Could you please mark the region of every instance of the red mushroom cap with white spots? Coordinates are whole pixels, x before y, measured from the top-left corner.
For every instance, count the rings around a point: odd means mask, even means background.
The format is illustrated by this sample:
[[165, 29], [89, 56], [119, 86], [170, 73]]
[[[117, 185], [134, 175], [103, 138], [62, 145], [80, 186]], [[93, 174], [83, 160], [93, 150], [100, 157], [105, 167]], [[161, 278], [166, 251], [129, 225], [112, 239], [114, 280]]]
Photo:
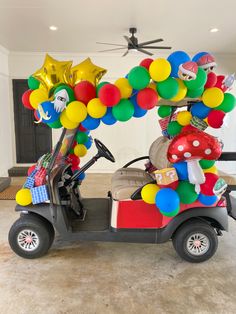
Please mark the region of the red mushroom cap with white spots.
[[214, 137], [198, 129], [194, 128], [190, 128], [185, 130], [175, 137], [171, 142], [168, 149], [167, 153], [167, 157], [170, 162], [174, 163], [182, 161], [187, 161], [193, 159], [217, 160], [220, 156], [222, 152], [222, 148], [220, 142]]

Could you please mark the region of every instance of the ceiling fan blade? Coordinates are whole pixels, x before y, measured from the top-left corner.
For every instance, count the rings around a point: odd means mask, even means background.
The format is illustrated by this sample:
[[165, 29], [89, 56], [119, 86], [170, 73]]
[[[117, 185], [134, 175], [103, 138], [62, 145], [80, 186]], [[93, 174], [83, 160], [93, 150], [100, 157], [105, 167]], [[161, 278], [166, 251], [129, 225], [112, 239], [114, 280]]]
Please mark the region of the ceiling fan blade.
[[129, 37], [125, 35], [126, 36], [123, 36], [128, 43], [134, 47], [135, 47], [135, 46]]
[[172, 47], [166, 46], [142, 46], [140, 47], [139, 45], [137, 46], [141, 48], [152, 49], [172, 49]]
[[109, 43], [101, 42], [96, 42], [96, 44], [99, 44], [110, 45], [124, 47], [128, 47], [126, 45], [118, 44]]
[[129, 52], [128, 48], [127, 50], [122, 56], [122, 57], [126, 56]]
[[109, 49], [97, 51], [100, 52], [104, 52], [113, 51], [126, 49], [128, 47], [122, 47], [120, 48]]
[[162, 42], [164, 40], [160, 38], [160, 39], [153, 40], [140, 43], [138, 44], [141, 46], [148, 45], [154, 43]]
[[137, 50], [148, 55], [152, 56], [154, 54], [152, 53], [151, 53], [145, 50], [138, 47]]

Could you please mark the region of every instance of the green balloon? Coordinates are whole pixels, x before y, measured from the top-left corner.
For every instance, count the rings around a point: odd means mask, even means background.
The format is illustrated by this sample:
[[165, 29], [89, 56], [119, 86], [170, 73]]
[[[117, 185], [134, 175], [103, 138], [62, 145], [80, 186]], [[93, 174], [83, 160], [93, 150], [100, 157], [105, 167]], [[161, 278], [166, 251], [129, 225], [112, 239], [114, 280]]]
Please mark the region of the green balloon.
[[188, 90], [187, 93], [187, 95], [185, 96], [192, 98], [198, 98], [202, 95], [204, 91], [204, 87], [200, 87], [200, 88], [192, 90]]
[[107, 84], [111, 84], [109, 82], [105, 81], [103, 82], [101, 82], [97, 85], [96, 90], [96, 94], [98, 98], [98, 94], [101, 88], [102, 87]]
[[180, 133], [182, 129], [182, 126], [176, 121], [172, 121], [168, 124], [167, 129], [167, 131], [170, 136], [174, 136]]
[[150, 81], [150, 75], [147, 69], [141, 66], [137, 66], [132, 69], [131, 70], [128, 75], [128, 80], [130, 84], [134, 89], [139, 90], [144, 88], [147, 87]]
[[185, 81], [184, 82], [184, 83], [189, 90], [193, 90], [198, 89], [204, 86], [207, 80], [207, 75], [205, 71], [202, 68], [198, 67], [198, 70], [197, 75], [195, 80]]
[[69, 151], [70, 154], [74, 154], [74, 149], [72, 147]]
[[127, 121], [133, 116], [134, 112], [134, 107], [132, 103], [129, 100], [125, 99], [121, 99], [121, 100], [116, 106], [112, 107], [112, 113], [115, 118], [119, 121], [123, 122]]
[[215, 163], [215, 161], [213, 160], [207, 160], [203, 159], [199, 161], [201, 168], [206, 169], [211, 168]]
[[170, 77], [165, 80], [161, 82], [158, 82], [157, 85], [156, 90], [157, 88], [158, 93], [161, 97], [165, 99], [169, 99], [176, 96], [178, 92], [179, 87], [178, 83], [174, 78]]
[[232, 111], [234, 108], [236, 104], [236, 101], [234, 95], [233, 95], [229, 93], [225, 93], [224, 96], [223, 102], [218, 107], [214, 108], [214, 109], [223, 111], [227, 113], [228, 112]]
[[161, 105], [158, 109], [158, 115], [162, 118], [164, 118], [170, 116], [172, 111], [172, 107], [167, 105]]
[[198, 195], [195, 190], [195, 185], [192, 184], [187, 181], [180, 181], [178, 186], [176, 190], [180, 198], [180, 202], [184, 204], [190, 204], [197, 200], [198, 196]]
[[57, 129], [62, 127], [62, 125], [60, 121], [60, 119], [57, 120], [57, 121], [50, 123], [48, 123], [48, 126], [52, 128]]
[[169, 217], [173, 217], [177, 215], [179, 212], [180, 208], [179, 206], [176, 210], [169, 212], [164, 212], [160, 210], [160, 211], [163, 216]]
[[65, 84], [58, 86], [53, 92], [54, 95], [59, 91], [63, 89], [65, 89], [67, 91], [69, 98], [69, 102], [67, 104], [70, 102], [74, 101], [75, 100], [76, 100], [73, 89], [67, 85], [63, 85]]
[[82, 132], [78, 132], [76, 135], [76, 140], [78, 144], [85, 144], [88, 140], [88, 135], [86, 133]]
[[28, 85], [29, 89], [34, 90], [39, 88], [40, 82], [32, 76], [31, 75], [28, 79]]

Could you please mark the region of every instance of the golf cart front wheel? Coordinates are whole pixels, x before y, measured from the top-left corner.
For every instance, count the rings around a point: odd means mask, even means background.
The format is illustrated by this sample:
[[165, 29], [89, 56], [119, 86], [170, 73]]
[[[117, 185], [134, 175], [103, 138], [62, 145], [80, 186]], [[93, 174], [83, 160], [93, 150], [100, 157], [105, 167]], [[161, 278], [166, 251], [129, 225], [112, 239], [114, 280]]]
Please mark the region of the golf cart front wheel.
[[8, 240], [11, 247], [14, 252], [18, 255], [24, 258], [31, 259], [38, 258], [46, 254], [53, 242], [54, 238], [54, 230], [51, 224], [45, 220], [33, 215], [27, 214], [19, 218], [12, 226], [9, 232]]
[[174, 235], [173, 240], [172, 238], [174, 248], [180, 257], [189, 262], [196, 263], [204, 262], [212, 257], [215, 253], [217, 249], [218, 245], [218, 238], [216, 233], [213, 227], [206, 223], [200, 220], [195, 221], [187, 222], [178, 229]]

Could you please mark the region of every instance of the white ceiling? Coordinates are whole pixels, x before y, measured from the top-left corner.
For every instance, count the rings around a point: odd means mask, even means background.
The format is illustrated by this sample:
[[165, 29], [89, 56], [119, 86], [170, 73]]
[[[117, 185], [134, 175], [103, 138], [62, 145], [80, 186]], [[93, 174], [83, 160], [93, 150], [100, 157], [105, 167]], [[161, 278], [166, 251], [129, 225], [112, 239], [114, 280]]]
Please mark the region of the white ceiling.
[[[46, 51], [57, 52], [95, 52], [109, 47], [96, 45], [96, 41], [101, 41], [122, 44], [126, 43], [121, 35], [128, 35], [128, 27], [133, 26], [138, 28], [138, 34], [139, 41], [145, 41], [161, 37], [165, 39], [163, 45], [171, 45], [175, 51], [179, 49], [191, 52], [204, 50], [221, 53], [236, 53], [236, 0], [230, 0], [152, 0], [77, 0], [0, 0], [0, 44], [11, 51], [19, 51], [42, 52]], [[58, 25], [58, 31], [53, 32], [48, 29], [50, 25]], [[213, 27], [219, 28], [219, 33], [210, 33], [209, 29]]]

